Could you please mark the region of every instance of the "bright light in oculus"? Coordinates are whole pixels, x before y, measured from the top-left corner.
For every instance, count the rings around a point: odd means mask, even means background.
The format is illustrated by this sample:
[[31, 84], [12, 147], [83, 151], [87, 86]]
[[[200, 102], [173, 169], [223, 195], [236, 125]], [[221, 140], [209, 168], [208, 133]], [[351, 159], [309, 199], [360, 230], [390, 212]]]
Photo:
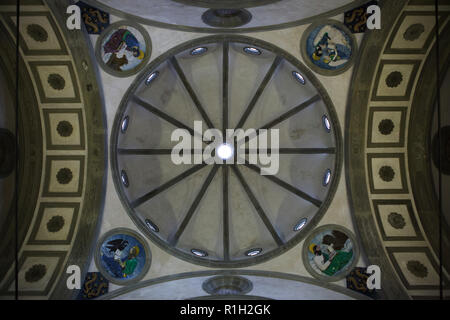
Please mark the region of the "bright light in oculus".
[[216, 149], [218, 157], [222, 159], [223, 160], [227, 160], [231, 158], [233, 156], [234, 152], [233, 147], [229, 144], [225, 143], [220, 145]]

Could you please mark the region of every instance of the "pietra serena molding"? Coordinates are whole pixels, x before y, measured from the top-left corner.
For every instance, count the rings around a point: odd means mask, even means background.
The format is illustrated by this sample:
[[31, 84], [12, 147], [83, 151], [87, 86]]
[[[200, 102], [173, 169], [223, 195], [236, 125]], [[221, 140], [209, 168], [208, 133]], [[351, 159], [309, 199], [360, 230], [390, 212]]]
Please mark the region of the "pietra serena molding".
[[[383, 292], [386, 298], [395, 299], [434, 297], [439, 296], [439, 261], [428, 237], [432, 235], [423, 232], [422, 220], [417, 208], [411, 180], [420, 183], [409, 176], [408, 164], [411, 160], [408, 153], [410, 140], [408, 129], [415, 123], [408, 123], [418, 80], [424, 70], [424, 66], [435, 43], [433, 24], [429, 18], [434, 15], [434, 2], [412, 1], [408, 6], [408, 1], [386, 1], [382, 3], [384, 13], [382, 30], [368, 34], [361, 45], [361, 59], [355, 67], [354, 80], [347, 112], [346, 153], [347, 182], [351, 196], [351, 206], [359, 229], [363, 247], [370, 264], [378, 264], [382, 271]], [[444, 11], [440, 13], [440, 31], [443, 35], [448, 24], [448, 12]], [[444, 285], [447, 283], [444, 270]]]
[[[21, 69], [30, 80], [20, 85], [33, 92], [37, 100], [32, 104], [25, 94], [24, 99], [29, 102], [27, 107], [38, 111], [33, 120], [43, 127], [32, 131], [42, 133], [42, 170], [36, 170], [37, 176], [29, 175], [26, 185], [30, 185], [37, 193], [33, 208], [19, 207], [19, 216], [27, 209], [29, 224], [24, 223], [21, 227], [24, 239], [19, 248], [19, 298], [32, 297], [44, 300], [53, 297], [60, 299], [70, 299], [74, 292], [67, 290], [65, 272], [66, 266], [75, 264], [80, 266], [84, 277], [89, 259], [104, 190], [105, 156], [105, 127], [103, 121], [103, 108], [96, 82], [93, 51], [84, 44], [89, 42], [82, 32], [69, 32], [65, 27], [65, 12], [70, 0], [44, 2], [34, 0], [22, 2], [20, 25], [20, 59], [24, 61]], [[12, 42], [15, 36], [15, 14], [11, 6], [0, 4], [1, 36]], [[5, 266], [3, 280], [0, 284], [0, 295], [6, 297], [14, 296], [14, 264]], [[21, 166], [28, 168], [34, 159], [27, 156]], [[26, 80], [22, 75], [20, 81]]]

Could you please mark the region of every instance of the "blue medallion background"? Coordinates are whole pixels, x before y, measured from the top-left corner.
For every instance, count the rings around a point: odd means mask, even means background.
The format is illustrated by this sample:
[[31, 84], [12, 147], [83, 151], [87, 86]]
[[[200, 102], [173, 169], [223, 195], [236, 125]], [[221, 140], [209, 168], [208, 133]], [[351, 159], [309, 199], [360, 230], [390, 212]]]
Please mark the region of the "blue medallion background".
[[[147, 257], [146, 256], [144, 247], [135, 237], [125, 234], [116, 234], [109, 237], [102, 243], [101, 247], [100, 258], [102, 266], [107, 273], [116, 279], [121, 280], [127, 280], [136, 278], [142, 271], [145, 265]], [[117, 239], [122, 239], [128, 241], [128, 245], [123, 251], [127, 254], [131, 248], [135, 246], [139, 246], [139, 253], [136, 258], [137, 262], [137, 265], [133, 273], [124, 278], [122, 274], [122, 269], [118, 262], [114, 260], [114, 252], [110, 252], [110, 251], [106, 246], [108, 242]], [[126, 255], [122, 259], [123, 259]]]
[[[314, 40], [318, 34], [326, 24], [316, 27], [308, 36], [306, 46], [306, 51], [309, 58], [312, 63], [323, 69], [328, 70], [337, 70], [342, 68], [346, 66], [348, 62], [349, 62], [353, 52], [353, 48], [345, 47], [347, 46], [341, 44], [337, 44], [337, 45], [348, 61], [338, 66], [331, 66], [321, 60], [323, 59], [317, 60], [312, 59], [312, 55], [315, 51], [315, 47]], [[331, 25], [334, 29], [341, 33], [349, 44], [353, 43], [350, 36], [345, 32], [336, 26], [335, 25]]]

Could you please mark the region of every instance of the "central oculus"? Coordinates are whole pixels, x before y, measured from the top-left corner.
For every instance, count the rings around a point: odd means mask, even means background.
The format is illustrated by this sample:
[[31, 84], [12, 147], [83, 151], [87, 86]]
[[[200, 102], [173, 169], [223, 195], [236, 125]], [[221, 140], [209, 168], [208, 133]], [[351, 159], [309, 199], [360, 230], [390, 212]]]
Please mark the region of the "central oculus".
[[220, 145], [219, 145], [216, 150], [218, 157], [222, 159], [222, 160], [226, 160], [230, 159], [233, 155], [234, 154], [234, 150], [232, 146], [230, 144], [224, 143]]

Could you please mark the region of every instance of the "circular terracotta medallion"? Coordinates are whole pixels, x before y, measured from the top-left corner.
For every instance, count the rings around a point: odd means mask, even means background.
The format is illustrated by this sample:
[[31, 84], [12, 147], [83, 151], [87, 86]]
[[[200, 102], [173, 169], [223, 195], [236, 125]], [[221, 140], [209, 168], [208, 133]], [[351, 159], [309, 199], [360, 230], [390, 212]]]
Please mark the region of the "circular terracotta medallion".
[[311, 275], [319, 279], [332, 282], [342, 279], [355, 267], [359, 256], [359, 247], [352, 233], [347, 229], [337, 225], [325, 225], [314, 230], [304, 242], [303, 251], [303, 260], [306, 268]]
[[316, 72], [323, 75], [336, 75], [344, 72], [350, 68], [357, 51], [357, 45], [356, 40], [352, 33], [340, 22], [333, 20], [325, 20], [313, 24], [308, 28], [303, 35], [301, 42], [301, 49], [303, 57], [308, 66]]
[[101, 35], [97, 41], [96, 48], [96, 56], [99, 64], [105, 71], [115, 76], [122, 77], [127, 77], [135, 74], [145, 66], [149, 59], [151, 54], [151, 40], [144, 28], [137, 24], [124, 21], [119, 21], [109, 26]]
[[107, 279], [113, 283], [121, 285], [139, 281], [147, 272], [150, 266], [151, 260], [151, 253], [144, 239], [137, 233], [131, 229], [118, 228], [110, 231], [103, 235], [98, 243], [95, 255], [96, 264], [99, 270]]

